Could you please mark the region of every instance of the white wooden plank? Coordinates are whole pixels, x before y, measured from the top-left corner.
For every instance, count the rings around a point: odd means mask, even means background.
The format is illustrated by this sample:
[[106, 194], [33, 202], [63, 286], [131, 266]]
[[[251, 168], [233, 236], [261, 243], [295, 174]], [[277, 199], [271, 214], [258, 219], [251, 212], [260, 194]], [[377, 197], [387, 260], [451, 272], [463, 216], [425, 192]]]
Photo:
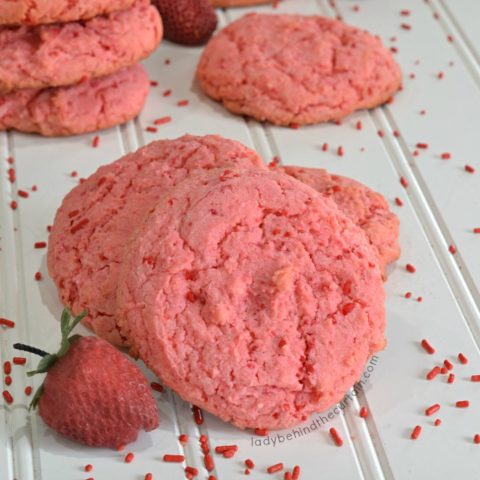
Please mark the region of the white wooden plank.
[[[0, 136], [0, 249], [0, 317], [9, 319], [12, 312], [7, 303], [7, 299], [13, 292], [11, 279], [8, 273], [11, 266], [8, 258], [9, 244], [13, 235], [13, 226], [11, 222], [11, 217], [8, 199], [10, 195], [9, 186], [6, 179], [9, 166], [7, 163], [8, 154], [7, 143], [7, 136], [3, 132]], [[0, 478], [7, 479], [13, 477], [13, 472], [11, 434], [10, 426], [8, 421], [10, 407], [6, 405], [2, 397], [0, 405]], [[9, 359], [8, 352], [8, 345], [10, 344], [12, 333], [10, 329], [0, 326], [0, 360], [1, 364]], [[2, 371], [2, 392], [4, 388], [3, 371]]]

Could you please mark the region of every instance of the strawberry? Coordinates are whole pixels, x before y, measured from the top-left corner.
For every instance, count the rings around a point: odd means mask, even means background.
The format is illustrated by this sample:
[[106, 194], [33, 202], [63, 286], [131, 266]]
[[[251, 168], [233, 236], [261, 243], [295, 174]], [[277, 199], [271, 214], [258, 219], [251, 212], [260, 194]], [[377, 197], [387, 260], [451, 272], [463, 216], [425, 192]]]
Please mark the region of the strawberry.
[[163, 21], [165, 38], [173, 42], [184, 45], [200, 45], [207, 42], [216, 28], [217, 24], [217, 17], [214, 9], [211, 4], [210, 0], [154, 0], [153, 2], [159, 11]]
[[36, 371], [28, 372], [29, 376], [39, 373], [47, 373], [43, 384], [36, 393], [29, 408], [39, 407], [39, 414], [46, 424], [58, 433], [81, 443], [91, 446], [116, 448], [134, 441], [141, 429], [149, 431], [158, 427], [158, 409], [147, 380], [137, 366], [127, 359], [124, 355], [103, 339], [76, 335], [70, 336], [72, 330], [87, 313], [73, 318], [67, 309], [63, 311], [61, 323], [62, 335], [61, 348], [57, 354], [49, 354], [35, 348], [15, 343], [14, 348], [30, 351], [43, 356]]

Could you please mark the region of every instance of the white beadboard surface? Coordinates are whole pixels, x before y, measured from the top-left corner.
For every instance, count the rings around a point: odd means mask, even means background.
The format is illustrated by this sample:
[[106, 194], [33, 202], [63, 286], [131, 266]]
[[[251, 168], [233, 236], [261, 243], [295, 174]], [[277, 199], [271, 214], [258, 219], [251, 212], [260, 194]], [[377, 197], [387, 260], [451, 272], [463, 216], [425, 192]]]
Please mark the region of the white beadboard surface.
[[[283, 479], [284, 471], [269, 475], [266, 468], [281, 461], [288, 470], [299, 464], [302, 480], [391, 479], [479, 480], [480, 445], [474, 444], [473, 436], [480, 433], [480, 384], [469, 381], [472, 374], [480, 374], [480, 235], [472, 232], [480, 223], [480, 2], [473, 0], [317, 0], [283, 0], [275, 11], [269, 6], [219, 11], [220, 27], [249, 11], [339, 15], [347, 22], [378, 34], [389, 47], [394, 46], [404, 74], [404, 87], [392, 104], [375, 110], [355, 113], [339, 125], [327, 124], [291, 129], [264, 125], [233, 116], [201, 93], [193, 77], [201, 48], [183, 48], [164, 41], [154, 55], [144, 62], [152, 80], [157, 81], [139, 118], [129, 124], [99, 133], [99, 148], [92, 148], [94, 134], [64, 139], [47, 139], [32, 135], [0, 132], [0, 316], [16, 321], [15, 329], [0, 328], [0, 355], [2, 363], [14, 357], [13, 342], [22, 341], [55, 351], [59, 337], [58, 319], [62, 308], [46, 270], [45, 249], [34, 249], [34, 242], [48, 240], [47, 229], [64, 195], [82, 178], [127, 152], [153, 140], [191, 134], [217, 133], [240, 141], [258, 150], [268, 163], [277, 154], [283, 163], [323, 168], [361, 181], [385, 195], [401, 222], [402, 257], [389, 270], [387, 288], [388, 348], [366, 367], [363, 392], [350, 400], [343, 413], [323, 412], [297, 428], [263, 437], [239, 430], [206, 413], [203, 426], [195, 425], [189, 406], [170, 391], [156, 393], [162, 418], [159, 430], [142, 435], [122, 452], [83, 447], [63, 439], [47, 428], [35, 413], [27, 413], [26, 385], [37, 386], [42, 378], [27, 379], [23, 372], [38, 362], [29, 356], [27, 366], [14, 366], [13, 383], [8, 389], [16, 401], [9, 407], [0, 396], [0, 480], [142, 480], [149, 471], [155, 480], [185, 479], [184, 466], [199, 468], [198, 479], [208, 479], [198, 437], [207, 434], [212, 451], [216, 445], [236, 444], [240, 449], [232, 460], [213, 453], [217, 480], [246, 479], [244, 460], [250, 457], [256, 464], [249, 478]], [[446, 358], [454, 364], [455, 382], [449, 385], [444, 374], [429, 382], [424, 375]], [[185, 454], [185, 464], [171, 464], [161, 461], [165, 453]], [[145, 130], [156, 118], [171, 116], [173, 122], [159, 126], [156, 134]], [[333, 425], [345, 441], [342, 447], [335, 446], [327, 432]], [[16, 183], [9, 183], [7, 157], [15, 158]], [[419, 345], [426, 337], [437, 351], [429, 356]], [[441, 406], [439, 413], [427, 418], [425, 409], [438, 402]], [[411, 430], [419, 424], [423, 431], [416, 441], [410, 439]], [[177, 441], [181, 432], [191, 437], [185, 448]], [[468, 410], [454, 407], [457, 400], [470, 400]], [[369, 408], [366, 421], [357, 415], [361, 405]], [[456, 357], [462, 351], [470, 361], [462, 366]], [[130, 451], [135, 454], [134, 462], [126, 464], [123, 457]], [[30, 191], [29, 198], [18, 198], [18, 189]], [[417, 267], [413, 275], [405, 270], [407, 262]], [[341, 144], [346, 154], [340, 158], [335, 152]], [[477, 169], [473, 175], [464, 171], [467, 164]], [[405, 202], [402, 208], [394, 204], [396, 196]], [[408, 180], [408, 188], [401, 187], [400, 176]], [[33, 278], [38, 270], [44, 276], [40, 282]], [[429, 144], [427, 149], [415, 148], [418, 142]], [[9, 208], [12, 200], [19, 202], [16, 211]], [[88, 474], [83, 469], [87, 463], [95, 467]], [[325, 153], [320, 148], [325, 141], [331, 148]], [[449, 161], [440, 158], [446, 151], [452, 155]], [[178, 107], [176, 102], [186, 99], [189, 105]], [[439, 427], [432, 424], [437, 417], [443, 421]], [[449, 253], [449, 245], [456, 246], [456, 254]], [[173, 93], [165, 98], [162, 93], [170, 88]], [[363, 130], [354, 128], [361, 119]]]

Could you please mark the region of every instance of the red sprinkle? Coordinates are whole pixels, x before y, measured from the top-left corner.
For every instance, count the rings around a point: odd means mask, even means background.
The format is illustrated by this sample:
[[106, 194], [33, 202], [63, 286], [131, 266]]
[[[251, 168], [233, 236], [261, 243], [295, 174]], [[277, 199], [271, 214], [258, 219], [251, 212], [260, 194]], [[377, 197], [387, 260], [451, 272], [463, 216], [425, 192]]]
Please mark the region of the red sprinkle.
[[442, 367], [441, 370], [441, 372], [440, 373], [444, 375], [444, 374], [448, 373], [448, 369], [446, 367]]
[[184, 434], [180, 434], [178, 438], [180, 443], [185, 444], [187, 443], [189, 438], [188, 435]]
[[401, 185], [405, 188], [407, 188], [408, 184], [407, 180], [402, 176], [401, 178], [400, 176], [400, 181]]
[[458, 356], [458, 360], [459, 358], [460, 363], [465, 364], [469, 363], [468, 362], [468, 360], [463, 353], [459, 353]]
[[39, 241], [34, 243], [34, 248], [37, 249], [42, 249], [46, 247], [47, 245], [48, 244], [44, 241]]
[[437, 366], [435, 366], [432, 370], [428, 372], [426, 376], [427, 380], [433, 380], [440, 372], [441, 374], [441, 368]]
[[467, 164], [464, 168], [466, 172], [471, 173], [475, 173], [475, 171], [474, 167], [471, 166]]
[[343, 156], [344, 154], [344, 150], [342, 146], [339, 146], [337, 150], [338, 157], [339, 156]]
[[377, 132], [378, 136], [382, 138], [384, 137], [384, 133], [383, 130], [378, 130]]
[[421, 143], [421, 142], [416, 144], [416, 147], [420, 149], [426, 149], [428, 148], [428, 144], [426, 143]]
[[480, 382], [480, 375], [476, 374], [478, 375], [472, 375], [471, 377], [471, 381], [474, 382]]
[[300, 477], [300, 468], [297, 464], [296, 466], [294, 466], [292, 473], [292, 480], [298, 480]]
[[327, 151], [329, 146], [328, 147], [328, 143], [324, 143], [322, 146], [322, 151]]
[[411, 292], [406, 292], [405, 294], [405, 298], [407, 298], [407, 299], [411, 298], [412, 294]]
[[244, 463], [245, 463], [245, 464], [249, 469], [253, 469], [255, 466], [254, 462], [250, 459], [246, 459]]
[[336, 429], [332, 427], [333, 428], [330, 428], [329, 432], [336, 445], [340, 447], [341, 446], [343, 445], [343, 440], [339, 434], [338, 433]]
[[37, 271], [34, 276], [34, 279], [37, 281], [41, 281], [43, 277], [41, 272]]
[[157, 128], [152, 126], [147, 126], [145, 130], [148, 132], [152, 133], [156, 133], [158, 130]]
[[147, 473], [144, 478], [144, 480], [153, 480], [153, 476], [152, 473]]
[[343, 315], [347, 315], [352, 312], [355, 307], [355, 304], [353, 303], [346, 303], [342, 308], [342, 313]]
[[25, 357], [14, 357], [13, 359], [13, 363], [17, 365], [25, 365], [27, 360]]
[[127, 463], [131, 463], [134, 459], [134, 454], [130, 452], [125, 456], [124, 461]]
[[208, 452], [204, 457], [204, 463], [205, 467], [209, 472], [213, 470], [214, 468], [214, 462], [212, 457]]
[[166, 97], [170, 96], [172, 92], [169, 88], [167, 91], [166, 89], [163, 93], [163, 96]]
[[396, 205], [401, 207], [402, 205], [403, 207], [403, 202], [400, 198], [396, 197], [395, 199], [395, 203]]
[[473, 229], [473, 233], [476, 234], [480, 234], [480, 227], [476, 227]]
[[3, 367], [4, 374], [9, 375], [11, 373], [12, 369], [11, 362], [7, 361], [5, 361]]
[[197, 468], [189, 466], [187, 466], [186, 468], [185, 466], [185, 471], [187, 474], [191, 474], [193, 476], [197, 476], [199, 472]]
[[5, 318], [0, 318], [0, 325], [3, 326], [10, 328], [14, 328], [15, 326], [15, 322], [12, 321]]
[[451, 370], [453, 369], [453, 365], [447, 358], [445, 361], [444, 359], [444, 365], [446, 369], [447, 367], [447, 370]]
[[151, 382], [150, 387], [151, 385], [152, 390], [159, 392], [163, 392], [163, 386], [156, 382]]
[[70, 232], [71, 234], [75, 234], [76, 233], [89, 223], [89, 219], [87, 218], [85, 218], [75, 225], [71, 227]]
[[480, 444], [480, 434], [476, 434], [474, 437], [474, 443], [476, 444]]
[[260, 428], [256, 428], [254, 431], [255, 434], [259, 436], [268, 436], [269, 433], [267, 429]]
[[175, 463], [182, 463], [184, 460], [185, 459], [183, 455], [176, 455], [170, 454], [166, 454], [163, 456], [163, 460], [164, 462]]
[[469, 401], [465, 400], [461, 400], [463, 401], [457, 401], [456, 403], [456, 407], [459, 408], [468, 408], [470, 405]]
[[437, 75], [438, 80], [439, 79], [443, 79], [444, 78], [444, 74], [443, 72], [439, 72]]
[[402, 29], [407, 30], [411, 30], [412, 26], [411, 28], [411, 25], [403, 23], [402, 22], [401, 27]]
[[434, 414], [435, 413], [440, 410], [440, 406], [439, 404], [435, 404], [429, 407], [425, 410], [425, 415], [430, 416]]
[[441, 155], [441, 159], [446, 160], [452, 159], [451, 158], [451, 154], [447, 152], [446, 153], [442, 153]]
[[363, 126], [362, 127], [362, 123], [361, 121], [357, 121], [356, 125], [356, 129], [358, 130], [362, 130]]
[[284, 469], [283, 463], [278, 463], [276, 464], [271, 466], [267, 468], [267, 472], [270, 474], [275, 473], [280, 471]]
[[13, 398], [9, 391], [4, 390], [2, 394], [4, 399], [7, 404], [12, 404], [14, 399]]
[[287, 470], [284, 474], [284, 475], [283, 479], [286, 480], [292, 480], [292, 474], [288, 471]]
[[23, 198], [27, 198], [29, 197], [29, 193], [23, 190], [18, 190], [18, 196]]
[[417, 425], [413, 430], [411, 434], [411, 439], [415, 440], [419, 437], [422, 430], [422, 427]]
[[12, 379], [10, 375], [7, 375], [4, 377], [4, 381], [6, 386], [10, 386], [12, 383]]
[[426, 339], [423, 339], [421, 343], [422, 347], [430, 354], [434, 354], [435, 352], [435, 350]]
[[194, 420], [197, 425], [201, 425], [204, 423], [203, 414], [202, 410], [198, 407], [194, 405], [193, 407], [192, 405], [192, 409]]
[[226, 452], [226, 451], [233, 450], [235, 453], [238, 449], [238, 446], [236, 445], [223, 445], [215, 447], [215, 452], [218, 453], [222, 454]]
[[153, 88], [154, 87], [158, 86], [158, 81], [152, 80], [150, 80], [150, 84]]
[[188, 100], [181, 100], [177, 102], [177, 106], [181, 107], [186, 106], [190, 103], [189, 102]]
[[365, 407], [361, 407], [359, 414], [360, 417], [363, 418], [367, 418], [368, 414], [368, 409]]
[[449, 252], [452, 254], [455, 254], [456, 252], [456, 247], [453, 245], [449, 245], [448, 250], [449, 248]]
[[97, 148], [99, 145], [100, 141], [100, 137], [98, 135], [94, 137], [92, 141], [92, 147]]
[[409, 11], [411, 10], [401, 10], [400, 13], [400, 15], [405, 16], [409, 16], [411, 12]]
[[447, 381], [449, 383], [453, 383], [455, 379], [455, 375], [452, 373], [451, 373], [448, 378]]
[[27, 396], [30, 396], [32, 392], [32, 390], [33, 390], [31, 386], [27, 386], [24, 391]]
[[172, 118], [170, 116], [166, 116], [166, 117], [159, 118], [155, 120], [154, 119], [154, 124], [157, 125], [162, 125], [171, 122]]
[[87, 464], [84, 468], [85, 473], [86, 472], [89, 472], [93, 470], [93, 466], [91, 464]]
[[416, 268], [411, 264], [406, 264], [406, 270], [410, 273], [414, 273], [416, 272]]

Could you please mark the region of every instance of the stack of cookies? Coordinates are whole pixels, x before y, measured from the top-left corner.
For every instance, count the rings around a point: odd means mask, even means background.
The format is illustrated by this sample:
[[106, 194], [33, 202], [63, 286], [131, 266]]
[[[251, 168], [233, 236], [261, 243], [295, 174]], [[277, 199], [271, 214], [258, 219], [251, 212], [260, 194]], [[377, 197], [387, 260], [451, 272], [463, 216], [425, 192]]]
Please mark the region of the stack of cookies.
[[199, 137], [187, 135], [177, 139], [156, 141], [100, 169], [68, 193], [58, 211], [48, 241], [48, 268], [63, 303], [76, 313], [88, 311], [83, 324], [113, 344], [128, 347], [168, 386], [186, 400], [240, 427], [277, 429], [290, 427], [336, 403], [359, 377], [368, 358], [385, 346], [384, 292], [382, 278], [385, 266], [399, 257], [398, 220], [383, 197], [359, 182], [318, 169], [272, 166], [268, 169], [256, 152], [237, 142], [214, 135]]
[[26, 132], [36, 132], [46, 136], [74, 135], [110, 127], [124, 122], [136, 116], [142, 108], [149, 89], [148, 77], [138, 62], [149, 55], [158, 45], [162, 37], [162, 23], [157, 11], [148, 0], [19, 0], [15, 2], [0, 2], [0, 130], [13, 129]]

